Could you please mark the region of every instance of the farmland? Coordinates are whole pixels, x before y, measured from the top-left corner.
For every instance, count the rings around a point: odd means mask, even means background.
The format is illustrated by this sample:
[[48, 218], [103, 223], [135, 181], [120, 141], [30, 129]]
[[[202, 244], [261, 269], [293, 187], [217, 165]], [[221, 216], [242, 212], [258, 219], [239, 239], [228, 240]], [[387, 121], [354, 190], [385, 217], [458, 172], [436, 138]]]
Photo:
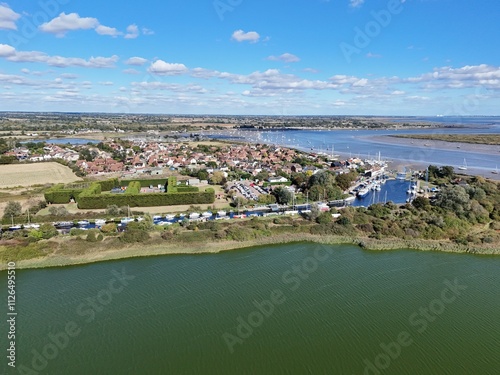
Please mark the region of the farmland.
[[82, 180], [73, 173], [70, 168], [67, 167], [55, 162], [46, 162], [48, 163], [25, 164], [0, 165], [0, 188], [7, 188], [12, 187], [37, 185], [51, 183], [68, 183]]

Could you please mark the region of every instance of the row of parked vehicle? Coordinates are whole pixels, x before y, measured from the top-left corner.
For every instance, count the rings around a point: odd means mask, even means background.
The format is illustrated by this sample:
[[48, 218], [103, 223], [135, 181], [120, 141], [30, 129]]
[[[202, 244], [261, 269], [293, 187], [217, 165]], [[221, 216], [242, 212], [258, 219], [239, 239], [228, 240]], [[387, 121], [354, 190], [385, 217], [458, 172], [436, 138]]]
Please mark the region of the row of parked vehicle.
[[258, 200], [258, 196], [253, 192], [251, 191], [250, 187], [247, 186], [241, 183], [238, 183], [233, 186], [247, 199], [256, 201]]

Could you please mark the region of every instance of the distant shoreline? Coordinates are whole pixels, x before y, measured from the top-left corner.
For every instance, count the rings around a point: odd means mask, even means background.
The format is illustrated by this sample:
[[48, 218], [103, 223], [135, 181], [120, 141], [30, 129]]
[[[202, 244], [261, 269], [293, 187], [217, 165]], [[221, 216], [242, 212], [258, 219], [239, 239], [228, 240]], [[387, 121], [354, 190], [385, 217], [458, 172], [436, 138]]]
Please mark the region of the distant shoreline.
[[421, 148], [433, 150], [433, 149], [450, 150], [456, 151], [458, 148], [460, 151], [482, 153], [492, 155], [498, 155], [500, 158], [500, 146], [496, 145], [492, 145], [460, 142], [450, 142], [446, 141], [412, 138], [400, 137], [389, 135], [383, 135], [379, 136], [373, 136], [367, 137], [370, 141], [380, 143], [398, 145], [408, 145], [406, 146]]

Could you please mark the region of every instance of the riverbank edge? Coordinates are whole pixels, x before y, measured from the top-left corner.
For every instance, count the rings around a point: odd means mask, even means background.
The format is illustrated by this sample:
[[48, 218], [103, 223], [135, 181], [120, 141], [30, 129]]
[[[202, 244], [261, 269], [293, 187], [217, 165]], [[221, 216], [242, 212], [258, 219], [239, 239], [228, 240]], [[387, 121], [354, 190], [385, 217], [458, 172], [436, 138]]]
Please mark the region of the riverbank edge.
[[[80, 256], [50, 255], [46, 257], [19, 261], [15, 264], [17, 269], [34, 269], [83, 265], [100, 262], [124, 259], [166, 255], [186, 255], [215, 254], [226, 251], [237, 250], [255, 247], [299, 243], [311, 243], [323, 245], [357, 245], [361, 250], [376, 251], [409, 250], [422, 251], [437, 251], [455, 253], [482, 255], [500, 255], [500, 249], [495, 249], [491, 247], [483, 247], [475, 245], [462, 245], [442, 240], [415, 240], [389, 239], [379, 240], [367, 237], [325, 236], [297, 233], [262, 238], [257, 240], [237, 242], [233, 241], [226, 241], [207, 243], [196, 243], [189, 246], [175, 245], [154, 241], [148, 244], [140, 243], [128, 245], [98, 253], [88, 253]], [[0, 271], [7, 269], [7, 263], [0, 265]]]

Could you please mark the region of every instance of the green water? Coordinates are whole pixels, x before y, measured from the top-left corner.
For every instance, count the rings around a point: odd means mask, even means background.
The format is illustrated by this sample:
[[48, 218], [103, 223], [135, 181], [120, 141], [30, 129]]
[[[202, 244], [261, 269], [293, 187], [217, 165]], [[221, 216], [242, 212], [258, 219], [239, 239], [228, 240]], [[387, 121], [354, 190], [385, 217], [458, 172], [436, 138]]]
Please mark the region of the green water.
[[[0, 373], [13, 374], [89, 375], [94, 374], [376, 374], [500, 374], [500, 258], [406, 251], [388, 252], [366, 252], [352, 246], [324, 246], [305, 244], [294, 244], [195, 256], [168, 256], [118, 261], [82, 266], [54, 269], [17, 271], [17, 369], [8, 368], [4, 355]], [[0, 276], [0, 298], [6, 312], [7, 275], [4, 271]], [[7, 348], [7, 323], [2, 319], [1, 341], [4, 354]], [[451, 290], [446, 281], [460, 285]], [[127, 276], [119, 281], [114, 271]]]

